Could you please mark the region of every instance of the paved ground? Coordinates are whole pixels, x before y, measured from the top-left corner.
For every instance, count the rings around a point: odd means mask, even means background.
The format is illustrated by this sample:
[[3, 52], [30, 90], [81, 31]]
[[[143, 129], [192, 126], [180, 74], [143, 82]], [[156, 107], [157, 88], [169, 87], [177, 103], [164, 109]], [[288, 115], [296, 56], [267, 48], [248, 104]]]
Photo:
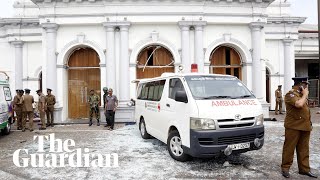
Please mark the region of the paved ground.
[[[271, 121], [265, 122], [265, 145], [261, 150], [244, 153], [239, 156], [231, 156], [227, 158], [222, 157], [213, 159], [194, 159], [188, 162], [183, 163], [173, 160], [169, 155], [166, 149], [166, 145], [155, 139], [143, 140], [140, 136], [137, 126], [118, 124], [115, 131], [108, 131], [102, 126], [99, 127], [95, 126], [89, 127], [83, 124], [75, 125], [56, 126], [45, 131], [24, 132], [18, 131], [14, 131], [8, 136], [0, 136], [0, 179], [11, 179], [15, 180], [22, 179], [126, 179], [179, 179], [183, 178], [194, 179], [205, 179], [209, 178], [222, 179], [282, 179], [280, 170], [282, 147], [284, 139], [283, 116], [277, 116], [277, 121]], [[55, 132], [56, 139], [74, 139], [76, 148], [89, 148], [91, 153], [98, 153], [103, 154], [114, 153], [118, 153], [119, 157], [119, 167], [101, 168], [74, 168], [70, 167], [60, 168], [34, 168], [30, 167], [22, 168], [17, 167], [13, 164], [12, 157], [13, 153], [18, 149], [29, 149], [29, 154], [37, 152], [38, 145], [33, 141], [33, 135], [47, 135]], [[310, 148], [310, 162], [313, 172], [320, 174], [320, 148], [319, 144], [320, 140], [320, 114], [313, 114], [314, 128], [311, 139]], [[291, 172], [292, 177], [298, 179], [307, 179], [306, 177], [298, 174], [296, 160], [294, 162]], [[48, 143], [45, 143], [45, 149], [48, 150]]]
[[[313, 107], [315, 108], [310, 108], [312, 122], [315, 123], [320, 123], [320, 108], [318, 107]], [[282, 113], [284, 114], [281, 114], [275, 115], [275, 112], [274, 111], [270, 111], [269, 114], [271, 119], [275, 118], [276, 119], [279, 121], [284, 121], [285, 116], [285, 112]]]

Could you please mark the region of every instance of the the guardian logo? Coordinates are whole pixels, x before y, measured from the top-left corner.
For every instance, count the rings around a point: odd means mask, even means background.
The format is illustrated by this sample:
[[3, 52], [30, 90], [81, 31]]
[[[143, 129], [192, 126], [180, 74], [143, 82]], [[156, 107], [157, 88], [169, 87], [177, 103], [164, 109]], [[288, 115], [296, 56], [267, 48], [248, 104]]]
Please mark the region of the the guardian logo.
[[[38, 149], [36, 153], [30, 155], [28, 149], [20, 149], [16, 150], [13, 154], [13, 163], [18, 167], [68, 167], [66, 166], [75, 167], [119, 167], [118, 160], [118, 154], [114, 153], [110, 154], [94, 154], [89, 152], [91, 151], [87, 148], [82, 149], [80, 148], [75, 149], [75, 141], [71, 139], [68, 139], [62, 142], [62, 139], [55, 139], [55, 134], [51, 134], [48, 136], [34, 136], [33, 140], [38, 142]], [[49, 141], [49, 151], [45, 151], [44, 145], [45, 141]]]

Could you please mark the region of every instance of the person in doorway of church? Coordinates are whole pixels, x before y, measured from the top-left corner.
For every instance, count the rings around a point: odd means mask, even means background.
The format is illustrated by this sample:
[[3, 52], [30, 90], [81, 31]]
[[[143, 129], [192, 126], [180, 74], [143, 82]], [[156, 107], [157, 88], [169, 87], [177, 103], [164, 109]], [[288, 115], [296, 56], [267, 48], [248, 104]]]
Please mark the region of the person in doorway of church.
[[25, 95], [22, 96], [21, 99], [20, 103], [23, 104], [23, 114], [22, 127], [22, 131], [24, 132], [26, 128], [26, 120], [28, 117], [29, 123], [29, 129], [32, 133], [33, 129], [33, 122], [34, 114], [33, 107], [34, 99], [32, 95], [30, 95], [30, 89], [25, 89]]
[[36, 91], [39, 97], [38, 104], [38, 109], [40, 117], [41, 122], [41, 126], [40, 130], [44, 130], [46, 129], [45, 116], [45, 95], [43, 94], [41, 89], [40, 89]]
[[295, 80], [294, 81], [294, 86], [285, 96], [285, 102], [287, 113], [286, 113], [284, 125], [285, 129], [285, 139], [283, 147], [282, 160], [281, 168], [282, 174], [285, 178], [290, 178], [289, 170], [293, 163], [294, 151], [296, 151], [299, 174], [305, 175], [313, 178], [317, 178], [317, 175], [313, 174], [310, 170], [309, 157], [309, 147], [310, 135], [312, 130], [312, 126], [310, 110], [307, 104], [307, 100], [309, 92], [308, 87], [308, 77], [296, 77], [291, 79]]
[[22, 95], [21, 90], [19, 89], [16, 90], [16, 95], [14, 96], [13, 105], [13, 110], [14, 110], [16, 114], [17, 124], [17, 130], [22, 130], [22, 108], [23, 108], [21, 103], [20, 103]]
[[52, 89], [48, 88], [47, 89], [47, 94], [45, 100], [46, 107], [45, 107], [47, 119], [47, 126], [55, 127], [54, 126], [54, 106], [56, 102], [55, 96], [53, 95], [52, 94]]
[[104, 94], [103, 95], [103, 100], [104, 114], [106, 118], [106, 123], [105, 127], [107, 127], [108, 123], [107, 125], [107, 115], [105, 111], [105, 104], [106, 98], [108, 94], [108, 89], [109, 88], [105, 87], [103, 89]]
[[278, 85], [278, 88], [275, 92], [276, 103], [275, 110], [275, 114], [278, 115], [278, 110], [281, 115], [282, 113], [282, 106], [283, 100], [282, 95], [282, 91], [281, 89], [282, 85]]
[[100, 126], [100, 113], [99, 108], [100, 98], [97, 94], [96, 95], [94, 90], [90, 90], [90, 95], [88, 100], [90, 107], [90, 118], [89, 125], [90, 127], [93, 123], [92, 122], [93, 114], [94, 112], [97, 119], [97, 126]]
[[108, 127], [108, 129], [112, 130], [114, 129], [114, 125], [115, 113], [117, 109], [118, 103], [118, 101], [117, 96], [113, 95], [113, 89], [109, 88], [107, 97], [106, 98], [105, 111], [107, 115], [107, 125], [111, 127]]

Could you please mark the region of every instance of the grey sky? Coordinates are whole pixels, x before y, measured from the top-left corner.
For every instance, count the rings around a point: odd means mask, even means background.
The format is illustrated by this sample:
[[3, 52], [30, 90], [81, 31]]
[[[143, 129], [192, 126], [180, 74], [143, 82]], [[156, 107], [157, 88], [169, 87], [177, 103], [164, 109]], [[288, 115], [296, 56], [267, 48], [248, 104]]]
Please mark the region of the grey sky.
[[291, 4], [292, 16], [297, 16], [308, 17], [305, 23], [308, 24], [318, 24], [317, 11], [317, 0], [290, 0]]
[[[308, 17], [308, 18], [305, 23], [308, 24], [317, 24], [317, 0], [288, 0], [286, 1], [290, 1], [292, 5], [291, 10], [292, 8], [292, 16], [297, 16]], [[0, 0], [0, 17], [9, 17], [13, 15], [13, 7], [12, 7], [14, 0]], [[282, 0], [280, 1], [284, 1], [286, 0]]]

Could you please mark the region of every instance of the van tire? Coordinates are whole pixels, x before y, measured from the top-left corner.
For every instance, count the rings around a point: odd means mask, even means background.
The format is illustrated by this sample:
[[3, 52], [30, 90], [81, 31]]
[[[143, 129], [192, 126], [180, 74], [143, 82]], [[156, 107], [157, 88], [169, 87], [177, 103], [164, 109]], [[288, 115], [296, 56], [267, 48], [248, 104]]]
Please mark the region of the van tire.
[[182, 143], [180, 135], [178, 131], [176, 130], [172, 131], [171, 131], [168, 137], [167, 142], [167, 148], [171, 157], [176, 160], [179, 161], [184, 162], [189, 160], [190, 158], [190, 156], [184, 152], [183, 148], [182, 147]]
[[149, 139], [150, 137], [150, 136], [147, 131], [146, 129], [146, 125], [143, 119], [142, 118], [139, 124], [139, 128], [141, 136], [143, 139]]
[[11, 128], [11, 124], [9, 120], [7, 123], [7, 126], [5, 128], [1, 130], [1, 134], [3, 135], [7, 135], [10, 134]]

